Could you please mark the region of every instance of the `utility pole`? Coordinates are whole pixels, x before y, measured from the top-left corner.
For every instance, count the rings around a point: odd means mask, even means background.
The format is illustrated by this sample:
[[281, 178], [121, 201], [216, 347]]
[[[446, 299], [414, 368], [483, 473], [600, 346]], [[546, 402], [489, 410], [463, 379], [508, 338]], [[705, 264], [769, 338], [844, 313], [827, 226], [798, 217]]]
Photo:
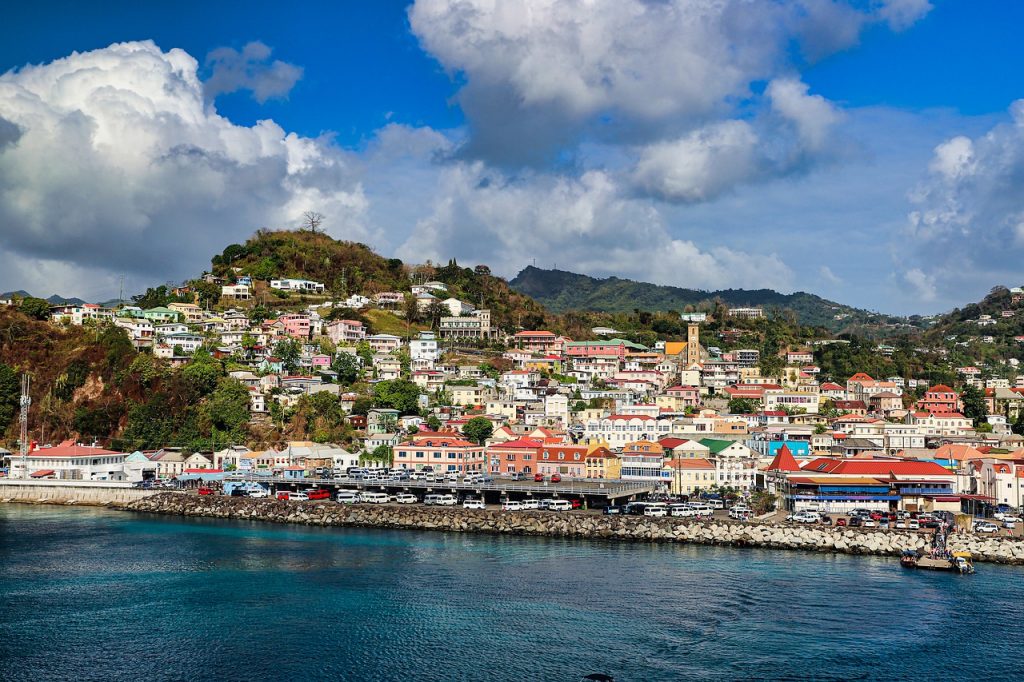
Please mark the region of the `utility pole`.
[[21, 409], [19, 423], [20, 421], [20, 449], [22, 472], [22, 479], [28, 479], [29, 475], [27, 461], [28, 447], [28, 419], [31, 400], [29, 393], [30, 389], [31, 379], [30, 374], [26, 373], [22, 375], [22, 384], [20, 402]]

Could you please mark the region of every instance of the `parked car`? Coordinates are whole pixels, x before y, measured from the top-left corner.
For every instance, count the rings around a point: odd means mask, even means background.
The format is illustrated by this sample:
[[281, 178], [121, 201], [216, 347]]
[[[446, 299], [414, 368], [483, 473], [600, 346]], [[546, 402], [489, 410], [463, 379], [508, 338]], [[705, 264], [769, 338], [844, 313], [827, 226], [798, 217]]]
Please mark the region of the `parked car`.
[[908, 525], [907, 521], [902, 518], [898, 518], [896, 522], [894, 527], [897, 529], [907, 529]]
[[1011, 516], [1007, 516], [1003, 518], [1002, 527], [1011, 530], [1016, 528], [1017, 521], [1018, 520]]
[[526, 475], [522, 472], [514, 472], [509, 475], [510, 480], [515, 481], [521, 481], [526, 480]]
[[360, 495], [360, 503], [379, 504], [385, 504], [391, 502], [391, 496], [386, 493], [378, 492], [367, 492]]
[[485, 509], [485, 504], [483, 500], [474, 498], [466, 498], [463, 503], [463, 508], [468, 509]]
[[247, 494], [249, 498], [270, 498], [270, 493], [266, 490], [262, 488], [257, 489], [250, 489]]
[[798, 523], [818, 523], [822, 517], [817, 512], [803, 511], [793, 515], [792, 520]]
[[198, 495], [213, 495], [215, 491], [211, 488], [203, 486], [198, 489]]
[[560, 474], [558, 473], [553, 473], [550, 478], [550, 482], [554, 483], [558, 483], [561, 482], [562, 478]]
[[512, 500], [507, 500], [502, 503], [501, 509], [504, 511], [518, 511], [522, 510], [522, 503], [518, 501]]
[[307, 491], [308, 499], [311, 500], [330, 499], [331, 495], [330, 491], [326, 489], [315, 489]]
[[535, 499], [526, 499], [521, 502], [521, 509], [526, 510], [536, 510], [540, 508], [540, 504], [539, 500]]
[[543, 482], [544, 478], [543, 474], [537, 473], [534, 476], [534, 481], [537, 482]]
[[277, 491], [276, 496], [276, 500], [290, 500], [290, 495], [289, 491]]
[[583, 504], [581, 500], [577, 498], [570, 498], [571, 509], [577, 509], [582, 508]]
[[826, 514], [822, 514], [819, 519], [820, 523], [827, 525], [832, 525], [833, 521], [832, 517]]
[[424, 505], [449, 506], [455, 506], [458, 502], [457, 498], [453, 495], [449, 494], [432, 494], [426, 496], [424, 499]]
[[907, 522], [907, 528], [910, 530], [920, 530], [920, 522], [916, 519], [909, 519]]
[[623, 513], [623, 508], [618, 505], [608, 505], [603, 508], [602, 513], [605, 515], [619, 515]]
[[862, 520], [862, 526], [866, 528], [873, 528], [878, 526], [878, 522], [870, 517], [869, 517]]
[[[835, 525], [838, 527], [843, 527], [847, 526], [847, 520], [841, 517], [836, 519]], [[852, 520], [853, 516], [851, 519]]]
[[559, 499], [552, 500], [547, 504], [547, 509], [551, 511], [568, 511], [572, 509], [571, 504], [569, 500]]
[[310, 499], [307, 493], [298, 491], [288, 493], [288, 499], [291, 501], [306, 501]]
[[861, 527], [863, 523], [862, 517], [858, 516], [851, 516], [848, 522], [848, 527]]
[[998, 532], [998, 527], [994, 524], [990, 522], [986, 521], [979, 521], [975, 523], [974, 532], [987, 533], [994, 533]]
[[344, 490], [337, 492], [336, 501], [341, 504], [355, 504], [359, 502], [359, 494], [353, 491]]
[[417, 496], [410, 493], [401, 493], [395, 496], [396, 503], [403, 504], [414, 504], [420, 502]]

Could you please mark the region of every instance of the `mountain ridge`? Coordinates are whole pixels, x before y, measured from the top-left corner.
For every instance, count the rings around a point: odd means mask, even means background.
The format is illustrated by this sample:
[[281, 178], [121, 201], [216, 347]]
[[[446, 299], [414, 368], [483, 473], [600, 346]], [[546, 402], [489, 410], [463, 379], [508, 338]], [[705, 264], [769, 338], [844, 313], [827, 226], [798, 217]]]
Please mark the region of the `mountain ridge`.
[[616, 277], [600, 278], [562, 270], [548, 270], [529, 265], [508, 282], [513, 289], [531, 297], [556, 314], [572, 310], [615, 313], [637, 309], [685, 312], [708, 307], [719, 301], [730, 307], [745, 306], [788, 309], [794, 312], [801, 324], [825, 327], [836, 333], [864, 324], [887, 325], [902, 323], [905, 319], [874, 312], [839, 303], [808, 292], [785, 294], [769, 289], [740, 289], [702, 290], [655, 284]]

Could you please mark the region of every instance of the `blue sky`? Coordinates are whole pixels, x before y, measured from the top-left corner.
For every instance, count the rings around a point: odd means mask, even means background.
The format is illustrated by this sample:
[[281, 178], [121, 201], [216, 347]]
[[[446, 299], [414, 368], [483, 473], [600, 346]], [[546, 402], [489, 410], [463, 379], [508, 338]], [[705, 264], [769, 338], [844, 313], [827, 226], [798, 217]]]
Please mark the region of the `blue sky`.
[[110, 297], [123, 273], [133, 288], [201, 273], [211, 253], [263, 226], [288, 227], [306, 207], [326, 213], [328, 232], [412, 261], [455, 257], [511, 276], [531, 261], [600, 276], [616, 275], [697, 288], [764, 287], [815, 292], [843, 302], [890, 313], [937, 312], [977, 299], [995, 284], [1016, 285], [1024, 241], [1024, 115], [1013, 104], [1024, 95], [1024, 52], [1014, 31], [1024, 23], [1024, 4], [927, 0], [726, 2], [720, 12], [700, 13], [692, 0], [548, 3], [423, 0], [409, 3], [102, 3], [103, 10], [72, 2], [23, 4], [8, 11], [0, 33], [0, 255], [0, 288]]

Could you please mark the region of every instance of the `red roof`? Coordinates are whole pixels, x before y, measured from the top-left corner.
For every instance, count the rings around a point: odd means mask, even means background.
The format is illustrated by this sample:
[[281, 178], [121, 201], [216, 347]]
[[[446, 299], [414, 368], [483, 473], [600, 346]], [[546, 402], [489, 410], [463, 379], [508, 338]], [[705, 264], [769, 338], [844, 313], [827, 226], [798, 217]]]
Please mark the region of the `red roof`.
[[657, 442], [664, 448], [669, 449], [673, 449], [687, 442], [687, 439], [676, 438], [672, 437], [660, 439]]
[[501, 443], [496, 443], [490, 447], [495, 448], [533, 449], [543, 447], [543, 442], [533, 439], [525, 438], [521, 438]]
[[100, 456], [115, 455], [122, 455], [125, 453], [100, 448], [80, 445], [76, 444], [72, 441], [64, 441], [60, 445], [50, 448], [42, 448], [29, 453], [28, 457], [36, 457], [51, 458]]
[[895, 460], [861, 459], [857, 460], [824, 458], [819, 458], [807, 464], [803, 469], [807, 472], [843, 475], [870, 476], [919, 476], [923, 475], [938, 476], [952, 476], [951, 472], [935, 462], [904, 460]]
[[53, 475], [55, 474], [55, 471], [51, 469], [42, 470], [36, 471], [29, 475], [33, 478], [40, 478]]
[[550, 336], [554, 337], [556, 335], [552, 332], [548, 331], [522, 331], [515, 334], [516, 337], [539, 336]]
[[223, 470], [219, 469], [211, 469], [193, 468], [188, 469], [184, 469], [183, 472], [185, 474], [214, 474], [223, 473]]
[[800, 471], [801, 469], [787, 445], [783, 444], [777, 452], [774, 458], [766, 470], [769, 471]]
[[926, 393], [933, 393], [931, 392], [940, 393], [952, 393], [954, 392], [952, 388], [943, 384], [939, 384], [928, 388]]

